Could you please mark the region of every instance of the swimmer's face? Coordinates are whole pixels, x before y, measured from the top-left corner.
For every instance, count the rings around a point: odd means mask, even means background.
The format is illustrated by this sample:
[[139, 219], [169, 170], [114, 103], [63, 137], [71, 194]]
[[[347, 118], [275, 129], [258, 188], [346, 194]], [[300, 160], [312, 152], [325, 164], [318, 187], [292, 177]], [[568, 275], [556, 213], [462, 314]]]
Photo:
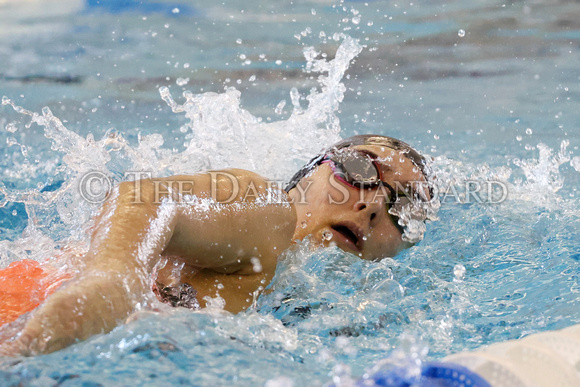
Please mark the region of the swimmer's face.
[[[394, 256], [400, 251], [412, 245], [403, 241], [401, 233], [394, 223], [393, 219], [389, 213], [387, 191], [383, 188], [361, 189], [349, 185], [335, 176], [331, 164], [323, 163], [317, 167], [311, 175], [301, 180], [297, 187], [291, 190], [289, 194], [295, 205], [297, 216], [297, 224], [294, 235], [294, 240], [300, 240], [307, 236], [313, 241], [326, 246], [336, 245], [345, 251], [353, 253], [364, 259], [373, 260]], [[381, 180], [396, 188], [413, 186], [413, 182], [425, 182], [424, 176], [418, 167], [405, 156], [404, 152], [376, 145], [360, 145], [352, 148], [369, 154], [377, 161], [380, 169]]]

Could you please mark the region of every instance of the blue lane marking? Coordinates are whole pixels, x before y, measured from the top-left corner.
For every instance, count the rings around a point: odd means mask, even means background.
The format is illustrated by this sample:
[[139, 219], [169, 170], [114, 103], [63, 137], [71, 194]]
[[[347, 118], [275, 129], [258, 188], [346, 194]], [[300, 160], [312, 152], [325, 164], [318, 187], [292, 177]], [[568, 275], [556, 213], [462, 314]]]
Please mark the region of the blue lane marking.
[[357, 387], [364, 387], [368, 386], [377, 387], [410, 387], [414, 386], [421, 387], [491, 387], [491, 385], [482, 377], [465, 367], [454, 363], [431, 362], [423, 365], [421, 369], [421, 377], [410, 376], [406, 369], [403, 367], [380, 371], [370, 376], [358, 381]]

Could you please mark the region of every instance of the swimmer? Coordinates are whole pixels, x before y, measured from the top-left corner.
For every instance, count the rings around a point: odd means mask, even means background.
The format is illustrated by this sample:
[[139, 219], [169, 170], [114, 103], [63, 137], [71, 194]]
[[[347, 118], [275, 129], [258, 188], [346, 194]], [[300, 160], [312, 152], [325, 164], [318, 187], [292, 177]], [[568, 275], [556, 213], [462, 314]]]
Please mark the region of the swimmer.
[[51, 293], [44, 302], [30, 313], [20, 318], [23, 328], [0, 344], [0, 355], [31, 355], [53, 352], [97, 334], [109, 332], [151, 301], [154, 294], [164, 302], [193, 309], [204, 308], [212, 298], [221, 297], [225, 302], [224, 310], [235, 313], [249, 308], [254, 295], [265, 288], [274, 276], [278, 257], [294, 243], [307, 238], [313, 246], [325, 247], [333, 245], [367, 260], [376, 260], [393, 256], [417, 241], [407, 235], [407, 227], [413, 222], [423, 223], [427, 217], [420, 206], [432, 198], [427, 184], [426, 160], [408, 145], [393, 138], [374, 135], [350, 137], [334, 145], [313, 159], [294, 176], [284, 190], [278, 189], [260, 175], [244, 170], [236, 169], [119, 183], [104, 204], [93, 229], [89, 249], [75, 275]]

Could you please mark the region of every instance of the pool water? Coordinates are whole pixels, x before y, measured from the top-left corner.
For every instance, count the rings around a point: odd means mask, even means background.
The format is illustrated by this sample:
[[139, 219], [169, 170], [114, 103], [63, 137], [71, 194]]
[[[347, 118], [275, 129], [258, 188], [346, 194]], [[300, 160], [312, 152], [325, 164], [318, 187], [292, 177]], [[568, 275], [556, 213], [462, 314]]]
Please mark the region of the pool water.
[[[117, 181], [131, 178], [126, 171], [146, 171], [158, 176], [232, 166], [251, 169], [277, 180], [288, 179], [297, 168], [326, 145], [357, 133], [378, 133], [400, 138], [431, 157], [442, 195], [438, 221], [429, 222], [424, 239], [413, 248], [379, 262], [367, 262], [334, 248], [312, 251], [304, 244], [284, 253], [269, 292], [259, 296], [250, 311], [232, 316], [216, 306], [199, 312], [163, 307], [111, 332], [50, 355], [21, 359], [0, 359], [1, 385], [229, 385], [254, 386], [351, 385], [366, 372], [397, 365], [409, 367], [453, 353], [580, 323], [580, 129], [580, 7], [573, 1], [530, 1], [509, 3], [498, 1], [303, 1], [299, 2], [227, 1], [216, 4], [193, 1], [5, 1], [0, 2], [0, 95], [5, 96], [0, 112], [3, 158], [0, 162], [0, 268], [23, 257], [43, 261], [59, 254], [64, 246], [86, 249], [88, 228], [99, 204], [85, 201], [77, 188], [87, 172], [98, 171]], [[480, 202], [466, 192], [471, 182], [492, 182], [509, 194], [499, 203]]]

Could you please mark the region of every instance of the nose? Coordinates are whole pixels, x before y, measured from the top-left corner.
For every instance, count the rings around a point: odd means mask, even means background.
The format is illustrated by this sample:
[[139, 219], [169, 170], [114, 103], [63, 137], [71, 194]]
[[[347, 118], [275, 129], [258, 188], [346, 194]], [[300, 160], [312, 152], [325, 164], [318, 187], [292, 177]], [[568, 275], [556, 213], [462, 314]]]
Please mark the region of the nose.
[[385, 210], [385, 204], [383, 198], [369, 198], [367, 201], [366, 197], [364, 200], [360, 200], [355, 204], [354, 208], [355, 212], [359, 212], [363, 213], [364, 218], [369, 221], [369, 226], [372, 227], [379, 222]]

